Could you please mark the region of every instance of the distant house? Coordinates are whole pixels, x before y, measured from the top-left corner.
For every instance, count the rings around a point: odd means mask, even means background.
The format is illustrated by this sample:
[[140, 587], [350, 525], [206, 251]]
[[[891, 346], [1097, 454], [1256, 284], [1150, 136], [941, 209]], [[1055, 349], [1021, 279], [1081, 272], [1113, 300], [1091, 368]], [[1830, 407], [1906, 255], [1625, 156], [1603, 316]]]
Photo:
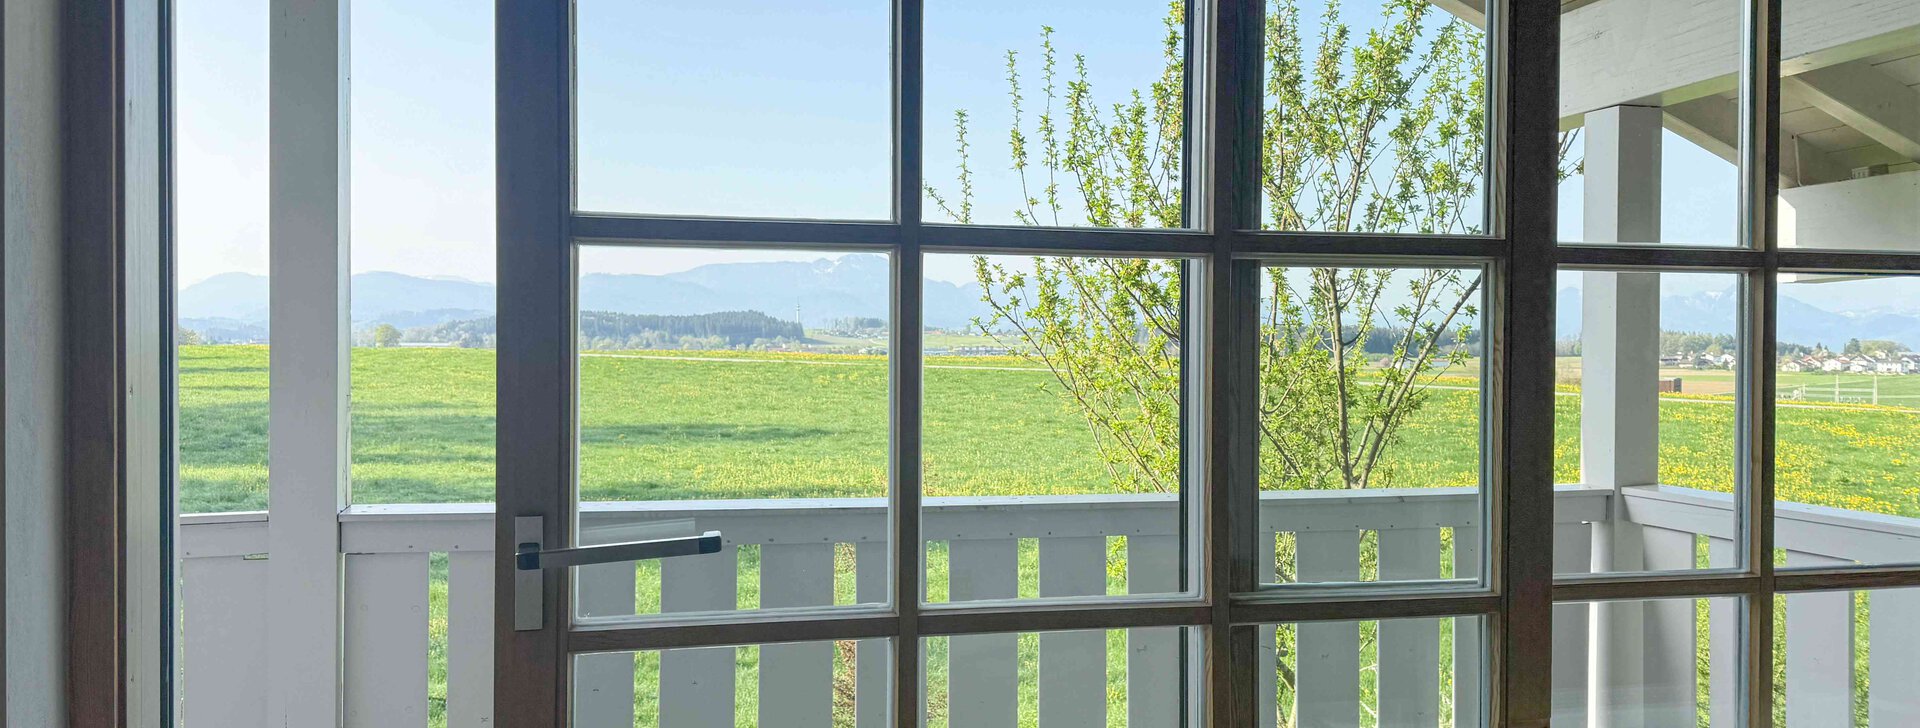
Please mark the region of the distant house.
[[1880, 374], [1899, 374], [1903, 373], [1903, 362], [1901, 359], [1889, 357], [1889, 358], [1874, 360], [1874, 372]]
[[1873, 371], [1873, 366], [1870, 360], [1863, 358], [1859, 358], [1851, 361], [1847, 366], [1848, 373], [1869, 373]]
[[1845, 357], [1837, 357], [1825, 360], [1821, 364], [1821, 370], [1827, 372], [1841, 372], [1846, 371], [1852, 361]]
[[1901, 364], [1901, 373], [1906, 374], [1920, 374], [1920, 352], [1904, 352], [1899, 355], [1899, 359]]
[[1782, 360], [1779, 366], [1779, 371], [1795, 373], [1806, 371], [1806, 365], [1803, 361], [1795, 359], [1788, 358]]

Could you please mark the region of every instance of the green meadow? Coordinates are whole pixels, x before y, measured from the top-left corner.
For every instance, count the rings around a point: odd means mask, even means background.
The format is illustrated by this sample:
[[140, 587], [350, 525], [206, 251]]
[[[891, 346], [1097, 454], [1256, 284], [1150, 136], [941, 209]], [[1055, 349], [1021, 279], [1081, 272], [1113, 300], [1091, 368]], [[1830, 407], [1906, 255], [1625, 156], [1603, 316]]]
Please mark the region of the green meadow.
[[[880, 496], [886, 484], [887, 364], [885, 357], [688, 352], [633, 352], [582, 356], [580, 378], [580, 488], [586, 500], [629, 500]], [[354, 349], [351, 392], [352, 501], [359, 503], [491, 501], [494, 446], [494, 358], [488, 349]], [[1091, 448], [1089, 428], [1045, 371], [1013, 357], [953, 357], [928, 360], [924, 394], [924, 478], [929, 496], [1111, 493], [1105, 465]], [[1810, 399], [1784, 402], [1778, 413], [1778, 490], [1785, 500], [1920, 518], [1920, 408], [1827, 403]], [[180, 348], [180, 505], [184, 513], [266, 508], [267, 348], [244, 346], [190, 346]], [[1684, 392], [1661, 399], [1661, 478], [1669, 484], [1723, 491], [1731, 490], [1735, 431], [1729, 372], [1663, 372], [1685, 378]], [[1390, 488], [1476, 484], [1480, 401], [1471, 378], [1448, 376], [1407, 424], [1385, 467]], [[1556, 403], [1556, 481], [1579, 481], [1578, 386], [1564, 383]], [[1920, 391], [1920, 376], [1851, 376], [1838, 385], [1843, 392], [1862, 389], [1878, 378], [1883, 399]], [[1835, 386], [1832, 375], [1781, 375], [1782, 385], [1798, 384]]]
[[[596, 352], [582, 356], [579, 381], [581, 494], [589, 500], [839, 497], [884, 496], [887, 479], [888, 367], [884, 357], [700, 352]], [[493, 498], [494, 352], [471, 349], [361, 348], [351, 352], [351, 499], [357, 503], [477, 502]], [[1044, 370], [1015, 357], [934, 357], [925, 368], [923, 473], [928, 496], [1113, 493], [1106, 466], [1092, 449], [1089, 427]], [[1801, 393], [1778, 409], [1778, 492], [1783, 500], [1914, 517], [1920, 510], [1920, 378], [1781, 374], [1781, 389]], [[184, 346], [179, 351], [180, 505], [183, 513], [264, 509], [267, 501], [268, 350], [251, 346]], [[1736, 444], [1731, 372], [1674, 370], [1661, 376], [1683, 378], [1682, 392], [1660, 400], [1660, 474], [1663, 483], [1721, 491], [1732, 489]], [[1385, 460], [1385, 487], [1471, 486], [1478, 483], [1480, 402], [1471, 368], [1449, 373], [1407, 424]], [[1556, 482], [1580, 482], [1578, 360], [1562, 360], [1555, 440]], [[430, 589], [433, 724], [444, 721], [445, 558], [435, 555]], [[756, 649], [739, 648], [739, 712], [751, 724]], [[836, 717], [851, 716], [850, 656], [843, 644], [836, 660]], [[740, 604], [757, 605], [757, 553], [743, 553]], [[929, 644], [935, 723], [939, 722], [944, 645]], [[930, 548], [928, 584], [943, 599], [944, 551]], [[1124, 716], [1124, 670], [1109, 672], [1111, 713]], [[644, 565], [637, 597], [642, 612], [657, 608], [657, 574], [650, 590]], [[657, 673], [658, 655], [638, 655], [635, 680], [651, 686]], [[1031, 720], [1032, 662], [1022, 659], [1023, 724]], [[1034, 550], [1024, 544], [1021, 594], [1033, 592]], [[644, 688], [636, 698], [638, 715], [651, 715], [654, 696]], [[1883, 404], [1855, 404], [1858, 393], [1875, 387]], [[1116, 631], [1107, 640], [1119, 666], [1124, 636]], [[1025, 634], [1019, 649], [1031, 658], [1038, 643]], [[1115, 576], [1109, 591], [1124, 592], [1124, 576]], [[850, 603], [851, 581], [836, 589]]]

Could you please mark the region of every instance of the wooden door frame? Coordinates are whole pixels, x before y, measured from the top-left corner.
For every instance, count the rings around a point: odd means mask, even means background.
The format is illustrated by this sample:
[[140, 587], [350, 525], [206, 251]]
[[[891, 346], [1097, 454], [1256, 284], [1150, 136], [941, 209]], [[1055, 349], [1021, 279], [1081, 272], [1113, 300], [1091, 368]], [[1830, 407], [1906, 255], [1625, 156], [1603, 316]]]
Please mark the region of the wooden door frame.
[[66, 685], [68, 724], [75, 727], [159, 726], [171, 718], [171, 664], [172, 562], [171, 437], [171, 312], [163, 281], [170, 278], [171, 215], [168, 197], [170, 100], [165, 0], [72, 0], [63, 4], [62, 175], [61, 194], [65, 243], [66, 387], [67, 562]]

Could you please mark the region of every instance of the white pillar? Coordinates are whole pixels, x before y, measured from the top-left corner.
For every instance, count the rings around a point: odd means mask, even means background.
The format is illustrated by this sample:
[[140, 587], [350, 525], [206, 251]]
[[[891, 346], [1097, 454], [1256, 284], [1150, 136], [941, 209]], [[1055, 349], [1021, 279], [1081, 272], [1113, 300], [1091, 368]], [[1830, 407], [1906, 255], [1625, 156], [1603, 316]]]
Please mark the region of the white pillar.
[[346, 502], [348, 462], [347, 337], [348, 198], [347, 193], [347, 4], [345, 0], [272, 0], [270, 26], [270, 376], [268, 678], [269, 725], [288, 728], [334, 728], [340, 724], [341, 586], [338, 515]]
[[[1658, 439], [1659, 273], [1586, 272], [1583, 276], [1581, 453], [1584, 484], [1615, 488], [1609, 521], [1594, 528], [1593, 571], [1637, 571], [1647, 568], [1644, 540], [1638, 526], [1627, 523], [1621, 487], [1657, 483]], [[1657, 243], [1660, 239], [1660, 178], [1662, 114], [1659, 108], [1613, 107], [1586, 114], [1583, 240], [1593, 243]], [[1646, 631], [1644, 604], [1605, 603], [1594, 606], [1589, 718], [1592, 725], [1629, 727], [1647, 725], [1641, 687], [1648, 674], [1644, 663]]]

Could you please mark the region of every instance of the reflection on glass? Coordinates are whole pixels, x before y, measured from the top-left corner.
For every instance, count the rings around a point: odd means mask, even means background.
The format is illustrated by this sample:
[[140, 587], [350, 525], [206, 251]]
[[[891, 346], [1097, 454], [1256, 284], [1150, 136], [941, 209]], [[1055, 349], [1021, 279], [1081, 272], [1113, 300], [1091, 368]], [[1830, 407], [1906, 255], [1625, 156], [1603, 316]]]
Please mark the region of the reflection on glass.
[[1483, 335], [1480, 324], [1484, 292], [1479, 269], [1272, 268], [1265, 269], [1259, 318], [1260, 557], [1273, 568], [1260, 574], [1262, 582], [1295, 583], [1476, 579], [1481, 575]]
[[1486, 37], [1480, 12], [1458, 17], [1440, 9], [1443, 4], [1369, 1], [1282, 0], [1266, 3], [1261, 157], [1262, 229], [1297, 231], [1485, 234], [1486, 100]]
[[[1822, 48], [1789, 42], [1781, 66], [1787, 74], [1780, 77], [1780, 189], [1778, 201], [1778, 240], [1781, 247], [1920, 252], [1920, 49], [1912, 46], [1840, 63], [1820, 62]], [[1790, 4], [1782, 10], [1782, 36], [1789, 38], [1817, 37], [1834, 20], [1827, 6]], [[1871, 23], [1864, 13], [1844, 15], [1851, 22]]]
[[883, 255], [677, 249], [585, 248], [580, 253], [578, 345], [580, 543], [592, 544], [723, 531], [727, 543], [720, 553], [580, 569], [578, 601], [582, 618], [880, 603], [887, 595], [888, 294], [889, 261]]
[[1738, 241], [1740, 139], [1738, 102], [1744, 4], [1739, 0], [1703, 0], [1684, 3], [1656, 3], [1652, 12], [1620, 12], [1621, 8], [1590, 5], [1569, 10], [1562, 19], [1560, 104], [1561, 132], [1560, 240], [1589, 243], [1667, 243], [1734, 247]]
[[1182, 562], [1189, 530], [1183, 516], [1182, 442], [1184, 323], [1181, 261], [1114, 258], [1032, 258], [928, 256], [925, 286], [924, 485], [922, 532], [927, 541], [927, 596], [931, 602], [1184, 592]]
[[1873, 591], [1794, 593], [1775, 598], [1773, 725], [1779, 726], [1867, 726], [1920, 724], [1920, 693], [1911, 688], [1920, 684], [1920, 589], [1889, 589]]
[[1740, 274], [1627, 271], [1564, 271], [1559, 274], [1559, 312], [1557, 317], [1556, 458], [1556, 572], [1564, 574], [1679, 570], [1736, 567], [1736, 454], [1741, 346], [1742, 286]]
[[182, 2], [175, 13], [174, 126], [176, 308], [178, 481], [177, 504], [180, 513], [263, 510], [267, 507], [268, 352], [267, 111], [258, 101], [268, 96], [268, 18], [265, 3], [241, 3], [231, 7]]
[[926, 727], [931, 728], [995, 728], [1005, 726], [1091, 725], [1186, 726], [1201, 672], [1191, 658], [1199, 631], [1177, 626], [1118, 630], [980, 634], [922, 639]]
[[1739, 598], [1733, 597], [1702, 599], [1672, 599], [1556, 604], [1553, 612], [1553, 726], [1696, 726], [1716, 728], [1741, 725], [1739, 646]]
[[1786, 567], [1920, 562], [1920, 547], [1910, 536], [1920, 525], [1920, 460], [1915, 454], [1920, 438], [1920, 352], [1920, 277], [1791, 273], [1780, 276], [1775, 402], [1776, 498], [1776, 557]]
[[870, 640], [730, 646], [576, 655], [572, 669], [571, 724], [580, 728], [607, 726], [643, 726], [651, 728], [837, 726], [883, 724], [887, 721], [891, 679], [888, 640]]
[[888, 2], [742, 0], [723, 3], [633, 2], [626, 0], [580, 0], [574, 10], [577, 208], [584, 210], [649, 214], [834, 219], [886, 219], [891, 215], [891, 25]]
[[359, 504], [485, 502], [494, 500], [495, 431], [493, 105], [493, 17], [455, 4], [357, 2], [351, 14], [350, 223], [351, 501]]
[[1486, 677], [1484, 619], [1476, 617], [1414, 618], [1357, 622], [1341, 621], [1260, 625], [1258, 635], [1257, 710], [1266, 711], [1255, 724], [1292, 728], [1338, 725], [1365, 725], [1393, 728], [1408, 726], [1477, 726], [1484, 725]]
[[1186, 4], [1178, 0], [1038, 0], [933, 0], [925, 9], [926, 176], [925, 208], [928, 221], [970, 224], [1171, 228], [1182, 226], [1185, 146]]

